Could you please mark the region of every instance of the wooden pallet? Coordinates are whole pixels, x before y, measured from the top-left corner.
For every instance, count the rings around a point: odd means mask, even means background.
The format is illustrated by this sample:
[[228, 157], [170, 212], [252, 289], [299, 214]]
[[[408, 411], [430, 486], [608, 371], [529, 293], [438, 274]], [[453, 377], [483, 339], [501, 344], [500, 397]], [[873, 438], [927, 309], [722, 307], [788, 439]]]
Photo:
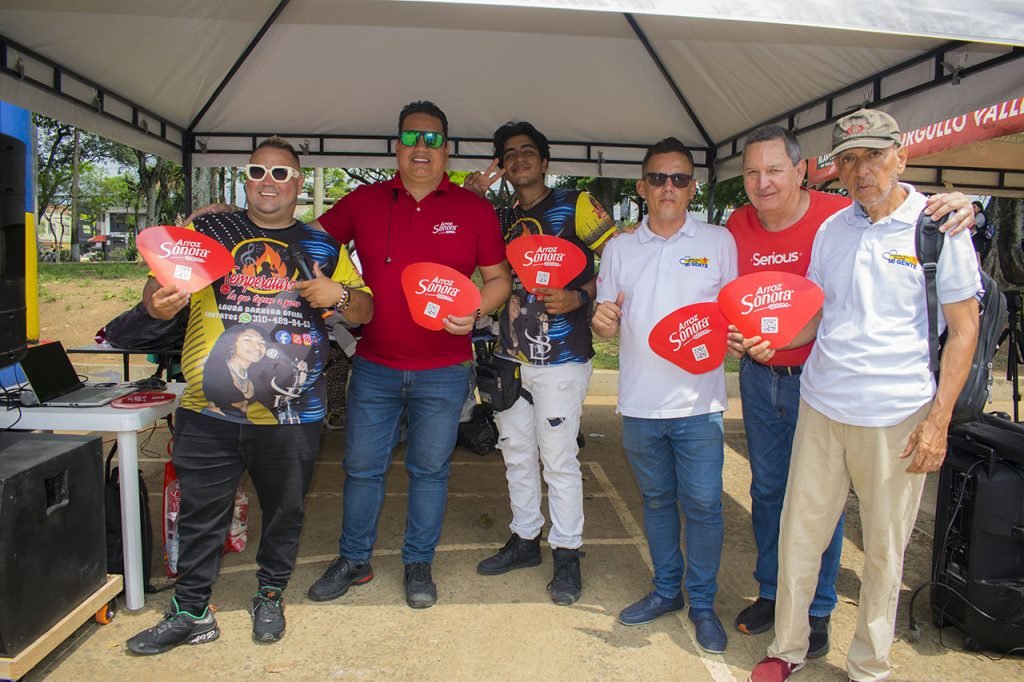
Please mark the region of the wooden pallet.
[[11, 658], [0, 657], [0, 678], [16, 680], [23, 676], [48, 655], [79, 627], [92, 617], [106, 604], [115, 598], [123, 589], [123, 579], [121, 575], [108, 575], [104, 584], [57, 623], [20, 653]]

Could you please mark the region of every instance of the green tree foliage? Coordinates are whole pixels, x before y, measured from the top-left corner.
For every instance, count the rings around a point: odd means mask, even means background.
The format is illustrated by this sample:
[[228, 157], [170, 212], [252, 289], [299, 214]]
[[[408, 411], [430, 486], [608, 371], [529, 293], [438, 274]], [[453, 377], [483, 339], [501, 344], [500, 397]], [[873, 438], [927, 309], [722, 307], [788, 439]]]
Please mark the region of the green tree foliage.
[[[727, 210], [738, 208], [747, 202], [747, 197], [743, 185], [742, 177], [738, 176], [717, 183], [714, 193], [714, 209], [708, 211], [709, 223], [723, 225], [725, 216]], [[699, 182], [696, 195], [691, 203], [692, 208], [698, 210], [708, 210], [708, 184]]]
[[[37, 114], [33, 114], [33, 120], [36, 130], [36, 166], [37, 170], [36, 183], [39, 211], [43, 215], [56, 198], [70, 196], [74, 153], [74, 126]], [[109, 156], [113, 143], [84, 131], [80, 131], [79, 140], [80, 169], [86, 168], [89, 163], [103, 160]]]
[[613, 206], [627, 200], [639, 207], [643, 204], [636, 190], [636, 180], [630, 179], [599, 177], [558, 176], [555, 183], [555, 187], [584, 190], [593, 195], [606, 210], [611, 212]]
[[[80, 130], [79, 135], [81, 214], [96, 220], [106, 208], [122, 206], [134, 209], [136, 228], [152, 224], [173, 222], [184, 212], [183, 179], [181, 165]], [[75, 128], [71, 125], [34, 113], [33, 120], [36, 127], [37, 185], [38, 202], [41, 214], [56, 200], [66, 201], [71, 193]], [[112, 177], [102, 169], [117, 166], [121, 175]]]
[[138, 208], [136, 229], [162, 223], [174, 223], [184, 212], [184, 175], [181, 165], [145, 152], [117, 144], [114, 150], [113, 159], [126, 171], [132, 175], [137, 193], [137, 200], [135, 204]]

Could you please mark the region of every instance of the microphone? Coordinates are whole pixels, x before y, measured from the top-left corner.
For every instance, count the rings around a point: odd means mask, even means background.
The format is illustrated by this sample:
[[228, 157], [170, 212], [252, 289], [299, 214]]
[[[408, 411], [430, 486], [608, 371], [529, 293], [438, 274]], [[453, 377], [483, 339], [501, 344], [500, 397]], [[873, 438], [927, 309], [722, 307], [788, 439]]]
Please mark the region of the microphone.
[[[296, 268], [301, 279], [305, 281], [312, 281], [316, 279], [313, 271], [310, 267], [305, 253], [298, 245], [293, 244], [286, 246], [285, 253], [286, 257]], [[331, 316], [337, 313], [333, 310], [326, 307], [321, 310], [321, 316], [326, 320]]]
[[[322, 308], [321, 315], [326, 323], [332, 327], [332, 334], [335, 341], [347, 357], [353, 357], [356, 346], [356, 340], [349, 330], [345, 326], [345, 319], [336, 311], [329, 308]], [[308, 263], [306, 254], [296, 243], [286, 246], [285, 253], [286, 257], [295, 265], [301, 279], [305, 281], [312, 281], [316, 278]], [[270, 356], [269, 350], [266, 355]]]

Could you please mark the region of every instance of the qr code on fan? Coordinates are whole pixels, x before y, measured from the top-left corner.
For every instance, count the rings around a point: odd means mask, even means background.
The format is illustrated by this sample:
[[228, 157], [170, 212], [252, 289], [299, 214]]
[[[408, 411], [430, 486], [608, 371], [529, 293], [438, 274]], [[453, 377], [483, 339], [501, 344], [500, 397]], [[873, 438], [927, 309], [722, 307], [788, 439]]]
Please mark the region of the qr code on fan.
[[192, 268], [188, 266], [179, 264], [175, 266], [173, 275], [174, 279], [183, 280], [190, 280], [192, 272]]
[[761, 333], [777, 333], [779, 330], [777, 317], [763, 317], [761, 323]]
[[539, 271], [536, 276], [536, 280], [539, 285], [548, 285], [550, 281], [550, 273], [545, 271]]
[[424, 314], [432, 318], [436, 318], [440, 311], [440, 307], [436, 303], [432, 302], [428, 302], [424, 310]]
[[705, 360], [709, 357], [709, 353], [707, 349], [706, 345], [702, 344], [693, 348], [692, 352], [695, 360], [700, 361]]

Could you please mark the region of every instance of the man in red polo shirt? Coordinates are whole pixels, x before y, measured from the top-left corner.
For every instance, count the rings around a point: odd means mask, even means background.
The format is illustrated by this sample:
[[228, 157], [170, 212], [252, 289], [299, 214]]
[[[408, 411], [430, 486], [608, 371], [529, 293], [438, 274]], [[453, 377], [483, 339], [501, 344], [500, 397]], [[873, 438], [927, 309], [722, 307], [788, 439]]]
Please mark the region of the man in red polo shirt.
[[374, 292], [377, 314], [365, 327], [353, 363], [347, 405], [343, 517], [338, 556], [308, 591], [314, 601], [327, 601], [344, 595], [350, 586], [368, 583], [373, 577], [370, 561], [385, 491], [385, 478], [398, 437], [403, 413], [409, 417], [405, 463], [409, 475], [407, 520], [402, 554], [406, 600], [412, 608], [427, 608], [437, 601], [430, 568], [440, 536], [446, 504], [450, 459], [456, 441], [459, 416], [468, 392], [472, 359], [469, 335], [477, 315], [447, 317], [442, 331], [431, 331], [417, 325], [411, 317], [401, 287], [401, 272], [410, 263], [426, 261], [447, 265], [469, 276], [479, 267], [482, 278], [481, 311], [488, 314], [508, 299], [512, 283], [501, 231], [490, 203], [448, 181], [448, 126], [445, 114], [433, 103], [424, 101], [409, 104], [400, 112], [397, 156], [398, 173], [390, 180], [357, 188], [316, 221], [342, 244], [354, 240], [365, 280]]

